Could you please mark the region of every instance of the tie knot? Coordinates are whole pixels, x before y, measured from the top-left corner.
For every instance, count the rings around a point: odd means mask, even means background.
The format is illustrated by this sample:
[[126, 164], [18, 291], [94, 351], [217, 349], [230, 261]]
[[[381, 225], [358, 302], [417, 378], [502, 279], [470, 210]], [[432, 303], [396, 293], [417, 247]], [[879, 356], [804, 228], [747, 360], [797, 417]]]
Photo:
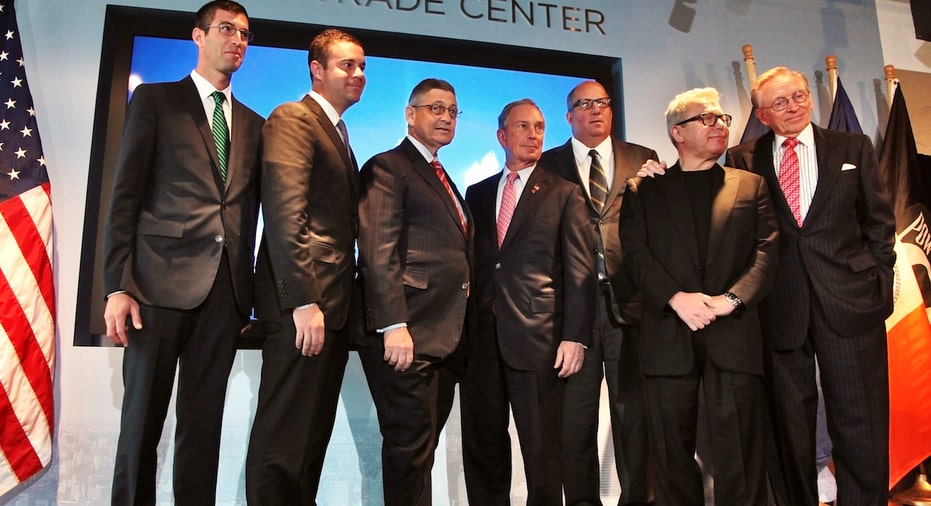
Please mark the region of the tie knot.
[[433, 159], [435, 160], [431, 161], [431, 166], [438, 171], [442, 170], [442, 166], [438, 159]]
[[224, 94], [222, 92], [218, 91], [214, 91], [211, 95], [214, 100], [216, 105], [222, 105], [226, 98]]
[[598, 154], [597, 150], [593, 149], [591, 149], [589, 153], [589, 155], [593, 160], [597, 161], [598, 159]]
[[796, 138], [788, 138], [783, 142], [783, 146], [787, 149], [793, 149], [799, 144], [799, 140]]
[[519, 173], [515, 171], [511, 171], [507, 176], [507, 182], [513, 184], [519, 177]]

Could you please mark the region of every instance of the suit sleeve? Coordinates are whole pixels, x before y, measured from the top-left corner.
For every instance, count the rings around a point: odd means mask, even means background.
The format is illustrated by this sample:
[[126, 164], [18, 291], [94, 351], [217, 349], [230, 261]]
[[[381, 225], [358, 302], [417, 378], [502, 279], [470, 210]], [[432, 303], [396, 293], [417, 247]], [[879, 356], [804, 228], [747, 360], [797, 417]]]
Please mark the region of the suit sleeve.
[[622, 203], [619, 231], [624, 257], [624, 263], [634, 283], [641, 291], [646, 309], [658, 314], [663, 312], [672, 296], [681, 290], [681, 286], [652, 253], [649, 243], [649, 236], [643, 199], [641, 194], [642, 186], [653, 182], [637, 177], [629, 180], [625, 197]]
[[778, 227], [767, 184], [760, 176], [757, 180], [756, 197], [757, 207], [756, 218], [756, 246], [743, 271], [729, 290], [736, 295], [748, 306], [757, 304], [765, 297], [772, 285], [772, 277], [778, 263]]
[[374, 330], [409, 321], [409, 316], [403, 282], [403, 269], [399, 251], [404, 215], [405, 184], [400, 176], [391, 167], [383, 154], [374, 158], [365, 164], [360, 173], [363, 187], [363, 195], [359, 204], [360, 230], [358, 244], [369, 328]]
[[592, 341], [592, 322], [590, 318], [582, 318], [577, 315], [591, 315], [595, 313], [596, 275], [597, 270], [594, 254], [596, 241], [586, 202], [581, 189], [578, 185], [574, 185], [563, 211], [561, 222], [561, 233], [565, 291], [563, 298], [563, 318], [562, 341], [576, 341], [588, 347]]
[[125, 288], [123, 279], [124, 268], [131, 254], [137, 229], [139, 213], [154, 163], [157, 138], [156, 131], [158, 119], [155, 94], [156, 89], [149, 86], [138, 86], [128, 107], [122, 137], [120, 151], [116, 167], [104, 242], [104, 288], [107, 295]]
[[261, 197], [265, 229], [264, 233], [276, 280], [286, 285], [285, 295], [280, 300], [282, 310], [320, 301], [322, 290], [313, 268], [313, 252], [320, 249], [311, 247], [311, 235], [309, 231], [308, 201], [309, 189], [313, 181], [315, 150], [313, 140], [318, 134], [307, 111], [298, 103], [287, 103], [274, 110], [265, 123], [262, 132], [263, 151], [262, 160]]

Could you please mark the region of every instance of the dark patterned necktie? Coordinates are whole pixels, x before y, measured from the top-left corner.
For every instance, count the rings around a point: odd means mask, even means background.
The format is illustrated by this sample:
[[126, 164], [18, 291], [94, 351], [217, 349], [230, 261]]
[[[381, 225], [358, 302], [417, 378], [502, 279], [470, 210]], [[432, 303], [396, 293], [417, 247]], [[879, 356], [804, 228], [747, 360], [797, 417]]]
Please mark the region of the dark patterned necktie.
[[591, 198], [596, 210], [600, 213], [604, 206], [607, 197], [608, 189], [608, 183], [606, 174], [603, 167], [600, 163], [597, 151], [593, 149], [588, 153], [592, 160], [589, 178], [589, 186]]
[[223, 103], [226, 97], [221, 91], [216, 91], [211, 94], [215, 102], [212, 125], [212, 131], [216, 146], [219, 163], [219, 171], [223, 182], [226, 182], [229, 152], [230, 145], [229, 130], [223, 110]]

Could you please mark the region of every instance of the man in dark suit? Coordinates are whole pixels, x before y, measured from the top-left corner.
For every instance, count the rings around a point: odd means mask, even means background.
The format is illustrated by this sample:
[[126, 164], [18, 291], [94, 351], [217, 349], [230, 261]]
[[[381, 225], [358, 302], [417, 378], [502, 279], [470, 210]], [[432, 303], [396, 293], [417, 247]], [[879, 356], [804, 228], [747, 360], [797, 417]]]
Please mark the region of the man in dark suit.
[[587, 200], [589, 217], [598, 237], [596, 256], [598, 268], [598, 285], [592, 344], [587, 351], [582, 370], [567, 381], [563, 410], [563, 444], [564, 490], [567, 505], [600, 505], [599, 464], [597, 435], [602, 378], [607, 381], [615, 461], [621, 490], [618, 504], [628, 506], [650, 503], [651, 497], [648, 434], [638, 360], [639, 327], [641, 300], [623, 265], [618, 229], [618, 219], [627, 180], [635, 174], [647, 159], [657, 160], [656, 152], [643, 146], [624, 142], [611, 136], [613, 117], [610, 97], [602, 85], [595, 81], [586, 81], [574, 87], [567, 97], [567, 118], [573, 136], [562, 146], [548, 150], [540, 158], [539, 166], [583, 187]]
[[660, 179], [630, 179], [621, 211], [620, 234], [626, 267], [643, 296], [642, 333], [640, 364], [644, 379], [653, 449], [654, 485], [657, 505], [679, 506], [704, 504], [702, 477], [695, 458], [699, 392], [703, 390], [710, 432], [712, 463], [715, 471], [714, 492], [716, 505], [766, 505], [764, 462], [764, 401], [762, 343], [757, 304], [767, 293], [777, 260], [777, 226], [765, 180], [754, 174], [717, 165], [717, 160], [726, 150], [731, 117], [721, 111], [718, 92], [711, 87], [686, 91], [673, 99], [666, 111], [667, 130], [678, 152], [680, 160]]
[[141, 85], [135, 89], [127, 114], [108, 217], [104, 249], [104, 285], [108, 295], [105, 312], [108, 338], [125, 347], [123, 363], [124, 396], [112, 491], [112, 504], [156, 503], [157, 447], [169, 404], [179, 360], [173, 487], [176, 504], [212, 504], [215, 500], [221, 423], [228, 376], [235, 354], [234, 341], [248, 321], [251, 308], [253, 255], [258, 206], [259, 136], [263, 119], [232, 97], [230, 79], [241, 64], [251, 37], [246, 9], [233, 1], [212, 1], [197, 11], [192, 37], [198, 49], [198, 64], [190, 76], [178, 82]]
[[564, 380], [580, 370], [586, 347], [591, 345], [594, 308], [596, 288], [595, 239], [581, 187], [544, 170], [536, 170], [543, 143], [545, 124], [541, 111], [529, 98], [507, 104], [499, 116], [497, 137], [506, 154], [505, 170], [468, 188], [466, 200], [475, 220], [475, 277], [467, 369], [461, 387], [461, 402], [464, 472], [470, 504], [509, 505], [511, 478], [511, 445], [508, 431], [510, 406], [520, 441], [528, 490], [527, 505], [562, 505], [562, 466], [560, 437]]
[[385, 505], [430, 505], [432, 500], [431, 471], [438, 439], [452, 407], [456, 385], [463, 368], [462, 338], [470, 286], [472, 221], [464, 202], [437, 158], [438, 150], [453, 141], [459, 111], [454, 89], [446, 80], [426, 79], [413, 88], [405, 112], [408, 128], [406, 137], [398, 147], [375, 156], [362, 167], [363, 196], [360, 205], [359, 257], [367, 327], [373, 332], [359, 341], [359, 354], [376, 408], [383, 440], [382, 455]]
[[811, 124], [813, 104], [805, 75], [780, 66], [761, 75], [752, 85], [751, 96], [761, 122], [772, 128], [772, 133], [729, 150], [726, 163], [762, 174], [773, 191], [781, 234], [780, 259], [772, 291], [759, 310], [764, 333], [767, 388], [778, 453], [768, 467], [777, 503], [786, 506], [818, 504], [815, 458], [816, 397], [815, 360], [817, 356], [835, 465], [838, 504], [886, 505], [888, 493], [888, 386], [885, 318], [893, 311], [894, 219], [887, 195], [879, 179], [875, 154], [868, 137], [822, 129]]
[[264, 231], [256, 268], [256, 312], [266, 334], [258, 402], [246, 463], [246, 491], [249, 504], [314, 504], [327, 447], [335, 419], [340, 389], [348, 355], [349, 308], [355, 273], [354, 247], [358, 229], [357, 206], [361, 189], [342, 114], [360, 99], [365, 85], [365, 56], [359, 40], [347, 33], [329, 28], [315, 37], [310, 46], [308, 60], [313, 89], [301, 101], [282, 104], [271, 113], [263, 129], [262, 188]]

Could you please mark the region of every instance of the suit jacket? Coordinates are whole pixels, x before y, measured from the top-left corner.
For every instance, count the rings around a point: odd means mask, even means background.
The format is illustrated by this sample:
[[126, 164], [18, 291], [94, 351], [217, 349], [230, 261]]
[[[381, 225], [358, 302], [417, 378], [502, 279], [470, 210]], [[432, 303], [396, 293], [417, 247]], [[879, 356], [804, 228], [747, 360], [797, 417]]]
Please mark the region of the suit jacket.
[[265, 227], [256, 265], [256, 314], [261, 320], [290, 320], [292, 308], [316, 302], [324, 313], [326, 328], [340, 330], [346, 323], [355, 272], [354, 248], [358, 230], [358, 204], [360, 185], [356, 164], [331, 121], [315, 99], [307, 95], [301, 101], [282, 104], [271, 113], [263, 128], [262, 187], [263, 214]]
[[[618, 231], [618, 222], [627, 180], [635, 175], [645, 161], [649, 159], [658, 160], [656, 152], [646, 147], [612, 138], [615, 170], [605, 204], [601, 211], [596, 210], [587, 192], [582, 190], [588, 205], [589, 217], [603, 244], [607, 275], [612, 288], [610, 292], [611, 308], [609, 312], [616, 323], [624, 322], [634, 325], [639, 323], [641, 311], [641, 297], [623, 266], [623, 256]], [[581, 182], [570, 139], [563, 145], [544, 152], [538, 165], [569, 181], [587, 187], [588, 182]]]
[[721, 369], [750, 374], [762, 375], [762, 340], [757, 305], [769, 290], [778, 255], [777, 225], [766, 183], [759, 175], [718, 165], [711, 168], [713, 196], [707, 250], [702, 263], [696, 235], [689, 195], [681, 168], [677, 163], [661, 178], [635, 178], [630, 180], [621, 213], [620, 232], [627, 268], [644, 297], [644, 308], [641, 329], [641, 371], [647, 375], [684, 375], [693, 365], [692, 332], [668, 304], [669, 299], [678, 291], [717, 295], [729, 291], [741, 298], [746, 308], [713, 322], [702, 331], [708, 357]]
[[228, 255], [237, 306], [244, 316], [251, 312], [252, 280], [256, 224], [258, 212], [258, 187], [260, 136], [263, 118], [233, 98], [232, 103], [232, 132], [226, 184], [221, 180], [215, 142], [200, 98], [192, 78], [188, 76], [178, 82], [151, 84], [137, 87], [129, 104], [116, 171], [104, 242], [104, 286], [107, 294], [125, 289], [144, 304], [179, 309], [190, 309], [199, 305], [210, 292], [224, 250]]
[[537, 167], [532, 173], [519, 199], [500, 251], [497, 245], [496, 218], [496, 197], [500, 172], [468, 188], [466, 198], [475, 220], [475, 240], [474, 313], [478, 333], [496, 332], [501, 355], [509, 366], [519, 370], [532, 371], [552, 370], [560, 341], [575, 341], [587, 346], [591, 343], [596, 286], [595, 240], [581, 188]]
[[892, 310], [893, 267], [895, 262], [894, 243], [894, 218], [888, 197], [878, 176], [877, 160], [869, 139], [865, 136], [826, 130], [813, 125], [818, 169], [818, 183], [803, 226], [799, 227], [793, 217], [778, 182], [773, 161], [774, 133], [770, 132], [756, 140], [731, 148], [727, 154], [727, 163], [756, 172], [764, 177], [772, 190], [781, 233], [780, 264], [776, 271], [773, 289], [760, 311], [767, 338], [767, 346], [773, 349], [795, 349], [806, 340], [811, 308], [821, 308], [834, 331], [845, 336], [858, 335], [883, 323]]
[[[371, 331], [407, 321], [416, 356], [446, 358], [457, 348], [463, 333], [471, 272], [471, 244], [473, 227], [463, 230], [457, 209], [434, 169], [406, 137], [400, 145], [389, 151], [376, 155], [363, 166], [361, 173], [364, 191], [360, 206], [361, 227], [359, 239], [360, 266], [367, 325]], [[360, 345], [383, 347], [383, 336], [371, 332]], [[453, 182], [448, 181], [470, 225], [473, 219]]]

